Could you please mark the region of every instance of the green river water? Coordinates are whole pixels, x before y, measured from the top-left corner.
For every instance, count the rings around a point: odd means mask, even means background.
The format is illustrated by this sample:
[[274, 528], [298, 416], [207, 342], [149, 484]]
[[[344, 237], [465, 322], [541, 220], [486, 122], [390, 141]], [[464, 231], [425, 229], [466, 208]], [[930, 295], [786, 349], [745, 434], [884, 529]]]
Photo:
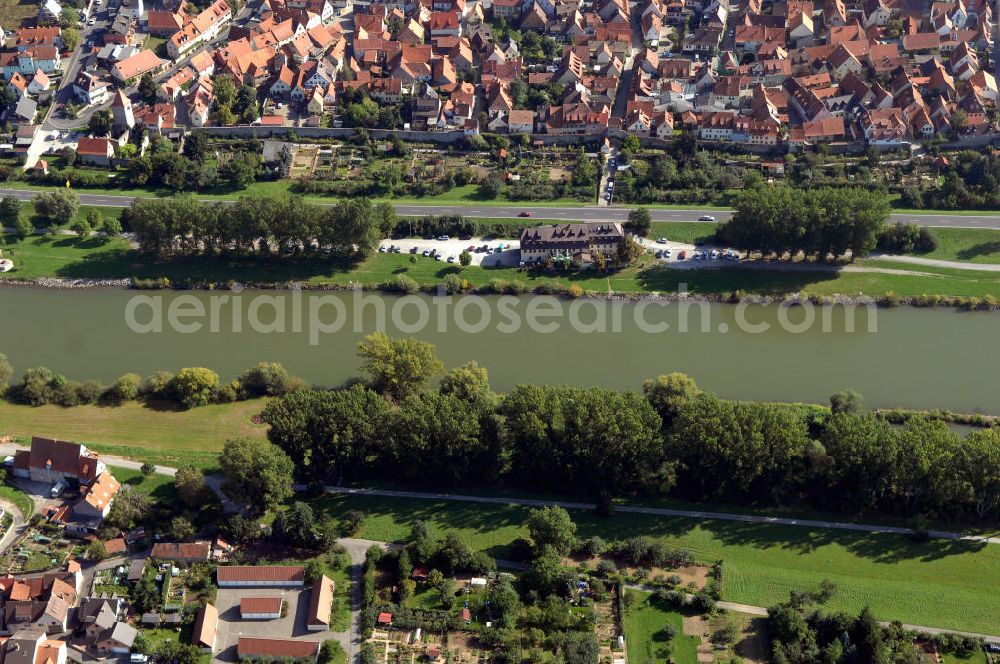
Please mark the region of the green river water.
[[[379, 326], [378, 308], [386, 309], [384, 328], [392, 335], [408, 334], [433, 342], [449, 367], [474, 359], [488, 368], [495, 389], [505, 390], [520, 382], [557, 383], [640, 389], [643, 379], [672, 370], [688, 373], [703, 387], [729, 398], [825, 402], [831, 393], [848, 387], [862, 392], [868, 406], [920, 407], [1000, 413], [1000, 315], [910, 308], [887, 309], [854, 311], [854, 333], [844, 330], [848, 316], [842, 306], [824, 310], [762, 306], [599, 303], [607, 323], [600, 328], [594, 303], [556, 301], [566, 315], [535, 318], [557, 329], [531, 329], [526, 322], [529, 309], [548, 306], [543, 300], [468, 296], [458, 299], [413, 296], [401, 310], [399, 297], [368, 293], [362, 306], [352, 293], [243, 292], [234, 306], [233, 293], [105, 290], [51, 290], [19, 287], [0, 289], [0, 347], [19, 372], [42, 364], [75, 380], [96, 379], [107, 382], [126, 372], [148, 373], [185, 366], [207, 366], [226, 379], [262, 360], [280, 361], [294, 374], [318, 385], [338, 385], [358, 375], [357, 341]], [[155, 309], [161, 311], [161, 331], [133, 331], [126, 320], [130, 300], [134, 305], [133, 318], [151, 329]], [[812, 312], [816, 321], [803, 331], [782, 330], [781, 315], [794, 325]], [[490, 323], [463, 330], [456, 322], [455, 308], [464, 308], [464, 320], [475, 325], [488, 315]], [[637, 311], [649, 323], [669, 322], [667, 331], [647, 331], [636, 320]], [[742, 319], [771, 329], [753, 332], [740, 329]], [[410, 327], [421, 308], [428, 313], [427, 325]], [[678, 330], [680, 318], [687, 305], [688, 331]], [[339, 314], [345, 325], [337, 332], [327, 332]], [[272, 329], [251, 330], [254, 319]], [[170, 324], [170, 309], [185, 315]], [[310, 323], [313, 317], [329, 327]], [[578, 306], [575, 318], [567, 310]]]

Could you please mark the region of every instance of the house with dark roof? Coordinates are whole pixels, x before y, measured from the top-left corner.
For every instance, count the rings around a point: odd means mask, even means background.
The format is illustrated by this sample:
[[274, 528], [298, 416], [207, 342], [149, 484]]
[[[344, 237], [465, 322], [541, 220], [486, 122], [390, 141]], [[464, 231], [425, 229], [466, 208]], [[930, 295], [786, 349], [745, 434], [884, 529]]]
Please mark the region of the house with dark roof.
[[616, 256], [620, 245], [625, 236], [620, 224], [609, 222], [594, 223], [564, 224], [541, 226], [523, 229], [520, 239], [520, 261], [527, 263], [537, 263], [548, 258], [559, 257], [571, 258], [584, 254], [594, 255], [597, 251], [608, 257]]
[[210, 543], [206, 542], [180, 543], [161, 543], [155, 543], [150, 554], [152, 559], [180, 562], [185, 562], [192, 563], [207, 560], [209, 557], [211, 549]]
[[20, 450], [15, 454], [13, 472], [16, 477], [49, 484], [60, 482], [73, 486], [90, 484], [107, 469], [96, 453], [81, 444], [38, 437], [33, 437], [30, 450]]

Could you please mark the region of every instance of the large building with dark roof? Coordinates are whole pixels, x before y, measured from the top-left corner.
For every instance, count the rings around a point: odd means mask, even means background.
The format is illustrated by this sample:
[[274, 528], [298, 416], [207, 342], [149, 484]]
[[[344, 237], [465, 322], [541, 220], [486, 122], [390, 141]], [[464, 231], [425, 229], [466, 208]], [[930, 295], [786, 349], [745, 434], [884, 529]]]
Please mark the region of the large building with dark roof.
[[586, 254], [592, 256], [598, 252], [609, 258], [615, 257], [625, 236], [620, 224], [611, 222], [564, 224], [541, 226], [523, 229], [520, 239], [520, 260], [525, 263], [537, 263], [549, 258], [561, 257], [572, 258]]

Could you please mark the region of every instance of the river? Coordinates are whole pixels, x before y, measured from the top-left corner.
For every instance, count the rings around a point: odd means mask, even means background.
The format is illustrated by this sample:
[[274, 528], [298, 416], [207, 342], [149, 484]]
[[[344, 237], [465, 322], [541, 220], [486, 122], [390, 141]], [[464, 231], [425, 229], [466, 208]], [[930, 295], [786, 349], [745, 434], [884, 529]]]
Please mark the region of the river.
[[[854, 331], [846, 331], [849, 316], [843, 307], [781, 310], [776, 305], [670, 304], [600, 303], [606, 324], [599, 327], [594, 303], [554, 301], [564, 315], [536, 316], [529, 327], [529, 310], [544, 314], [549, 299], [466, 296], [462, 298], [398, 297], [376, 294], [246, 291], [240, 294], [213, 292], [133, 291], [104, 289], [54, 290], [16, 287], [0, 289], [0, 347], [20, 373], [28, 367], [44, 365], [75, 380], [97, 379], [108, 383], [124, 372], [148, 373], [187, 366], [208, 366], [227, 379], [262, 360], [281, 361], [291, 373], [319, 385], [338, 385], [358, 375], [357, 343], [363, 334], [378, 328], [379, 307], [385, 310], [385, 330], [394, 336], [406, 333], [433, 342], [449, 367], [474, 359], [488, 368], [495, 389], [505, 390], [520, 382], [557, 383], [639, 389], [644, 378], [679, 370], [724, 397], [825, 403], [831, 393], [847, 387], [862, 392], [869, 406], [955, 409], [970, 412], [1000, 413], [1000, 315], [906, 308], [853, 311]], [[809, 315], [817, 320], [804, 331], [785, 329]], [[491, 320], [483, 329], [466, 329], [486, 316]], [[652, 332], [648, 326], [668, 321], [669, 330]], [[747, 331], [745, 323], [770, 326], [766, 331]], [[428, 316], [428, 325], [414, 324], [422, 309]], [[685, 310], [689, 331], [678, 329]], [[541, 324], [558, 327], [546, 332]]]

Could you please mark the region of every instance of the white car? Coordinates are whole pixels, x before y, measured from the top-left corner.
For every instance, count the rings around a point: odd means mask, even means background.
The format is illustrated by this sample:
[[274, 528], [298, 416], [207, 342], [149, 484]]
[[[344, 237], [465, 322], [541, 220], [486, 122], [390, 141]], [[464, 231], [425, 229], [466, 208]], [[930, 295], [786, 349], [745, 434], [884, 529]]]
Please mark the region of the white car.
[[712, 222], [717, 221], [715, 217], [711, 215], [701, 215], [703, 216], [699, 217], [699, 221], [708, 222]]
[[447, 260], [448, 263], [454, 263], [456, 259], [455, 260], [455, 256], [451, 255], [453, 256], [449, 256]]
[[703, 251], [697, 249], [693, 251], [692, 256], [693, 260], [698, 261], [702, 260], [704, 257]]
[[667, 243], [667, 239], [663, 237], [659, 238], [656, 241], [657, 244], [665, 244]]
[[671, 249], [667, 248], [662, 251], [663, 258], [670, 258], [672, 254]]
[[712, 249], [710, 253], [711, 259], [716, 261], [719, 257], [719, 251], [715, 249]]

